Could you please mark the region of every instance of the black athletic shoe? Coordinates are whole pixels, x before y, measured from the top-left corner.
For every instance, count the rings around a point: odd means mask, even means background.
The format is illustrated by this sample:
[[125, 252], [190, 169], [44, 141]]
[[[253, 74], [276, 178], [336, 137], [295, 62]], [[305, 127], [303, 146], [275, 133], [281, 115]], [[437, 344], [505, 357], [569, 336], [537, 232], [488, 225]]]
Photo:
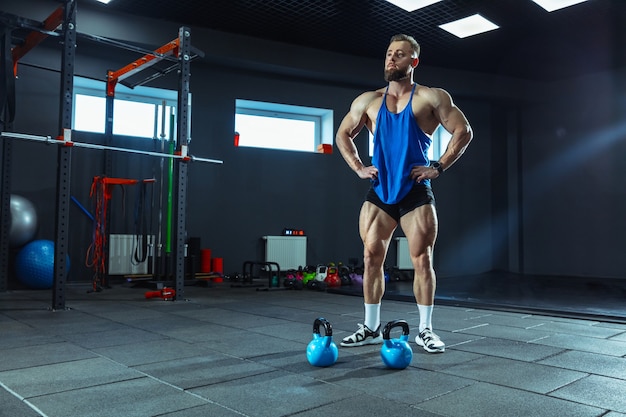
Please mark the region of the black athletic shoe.
[[383, 340], [382, 335], [380, 331], [380, 324], [375, 331], [370, 330], [367, 326], [359, 323], [358, 325], [359, 327], [357, 331], [353, 334], [344, 338], [341, 343], [341, 346], [347, 347], [351, 347], [360, 346], [371, 344], [381, 344]]

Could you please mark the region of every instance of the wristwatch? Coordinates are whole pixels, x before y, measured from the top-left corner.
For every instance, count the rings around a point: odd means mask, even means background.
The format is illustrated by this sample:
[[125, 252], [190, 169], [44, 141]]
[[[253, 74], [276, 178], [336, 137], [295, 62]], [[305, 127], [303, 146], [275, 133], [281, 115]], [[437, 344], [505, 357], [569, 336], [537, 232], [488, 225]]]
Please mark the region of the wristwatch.
[[440, 173], [438, 174], [442, 174], [444, 170], [443, 167], [440, 162], [436, 161], [437, 162], [432, 162], [430, 166], [431, 168], [435, 169]]

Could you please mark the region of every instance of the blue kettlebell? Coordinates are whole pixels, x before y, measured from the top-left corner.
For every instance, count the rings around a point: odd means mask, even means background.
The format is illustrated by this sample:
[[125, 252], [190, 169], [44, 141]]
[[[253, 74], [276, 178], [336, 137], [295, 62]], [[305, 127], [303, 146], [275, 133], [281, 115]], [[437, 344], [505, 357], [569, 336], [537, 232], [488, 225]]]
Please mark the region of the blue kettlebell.
[[[411, 363], [413, 355], [412, 350], [408, 342], [409, 330], [409, 324], [404, 320], [396, 320], [387, 323], [383, 330], [383, 345], [381, 349], [381, 356], [383, 361], [387, 367], [395, 369], [404, 369]], [[396, 327], [402, 327], [402, 336], [398, 339], [390, 339], [390, 331]]]
[[[338, 357], [338, 349], [332, 338], [332, 325], [324, 318], [320, 317], [315, 320], [313, 327], [313, 338], [307, 347], [307, 359], [312, 366], [325, 367], [333, 365], [336, 361]], [[320, 336], [320, 326], [323, 325], [325, 330], [325, 336]]]

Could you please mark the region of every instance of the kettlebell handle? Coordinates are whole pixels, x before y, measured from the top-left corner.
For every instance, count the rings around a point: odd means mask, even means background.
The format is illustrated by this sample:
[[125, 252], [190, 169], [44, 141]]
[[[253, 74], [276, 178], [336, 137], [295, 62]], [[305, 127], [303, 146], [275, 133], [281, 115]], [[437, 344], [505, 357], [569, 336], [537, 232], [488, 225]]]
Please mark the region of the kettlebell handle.
[[332, 326], [330, 322], [326, 319], [322, 317], [315, 319], [313, 326], [313, 333], [319, 335], [320, 333], [320, 326], [323, 325], [325, 330], [325, 336], [332, 336]]
[[383, 330], [383, 340], [390, 340], [390, 333], [393, 328], [398, 327], [402, 327], [402, 335], [407, 336], [409, 335], [409, 327], [408, 323], [404, 320], [393, 320], [395, 321], [391, 321], [386, 324]]

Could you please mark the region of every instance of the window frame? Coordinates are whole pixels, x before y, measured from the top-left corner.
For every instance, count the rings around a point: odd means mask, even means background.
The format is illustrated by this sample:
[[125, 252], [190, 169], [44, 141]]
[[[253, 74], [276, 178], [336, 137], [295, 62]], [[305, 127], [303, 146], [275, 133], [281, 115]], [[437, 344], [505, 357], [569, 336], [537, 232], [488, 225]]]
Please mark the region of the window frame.
[[304, 150], [298, 150], [273, 146], [271, 147], [262, 147], [245, 144], [245, 138], [240, 137], [237, 146], [247, 147], [251, 147], [259, 149], [282, 150], [315, 153], [320, 145], [324, 144], [332, 146], [333, 142], [334, 128], [333, 124], [334, 120], [332, 109], [327, 109], [295, 105], [260, 101], [244, 99], [235, 99], [235, 131], [237, 131], [236, 117], [238, 114], [288, 120], [297, 120], [314, 122], [313, 145], [312, 149]]
[[[153, 135], [149, 136], [142, 135], [140, 136], [121, 133], [116, 133], [115, 118], [113, 122], [114, 124], [113, 131], [115, 135], [126, 136], [149, 139], [161, 139], [161, 135], [158, 128], [164, 114], [158, 111], [159, 107], [165, 103], [165, 115], [169, 117], [172, 114], [176, 115], [178, 102], [178, 91], [152, 87], [140, 86], [132, 88], [127, 87], [122, 84], [117, 84], [114, 100], [114, 110], [116, 101], [128, 101], [136, 103], [150, 104], [155, 106], [153, 124], [154, 126]], [[106, 82], [79, 76], [74, 76], [72, 120], [72, 129], [75, 129], [77, 119], [76, 114], [77, 109], [76, 104], [76, 96], [80, 95], [100, 98], [106, 100]], [[176, 132], [174, 124], [174, 128], [170, 127], [169, 131], [166, 130], [164, 139], [169, 140], [169, 135], [170, 131]], [[106, 126], [106, 106], [102, 118]], [[103, 134], [105, 132], [92, 130], [90, 132]], [[176, 123], [176, 117], [174, 117], [174, 123]]]

